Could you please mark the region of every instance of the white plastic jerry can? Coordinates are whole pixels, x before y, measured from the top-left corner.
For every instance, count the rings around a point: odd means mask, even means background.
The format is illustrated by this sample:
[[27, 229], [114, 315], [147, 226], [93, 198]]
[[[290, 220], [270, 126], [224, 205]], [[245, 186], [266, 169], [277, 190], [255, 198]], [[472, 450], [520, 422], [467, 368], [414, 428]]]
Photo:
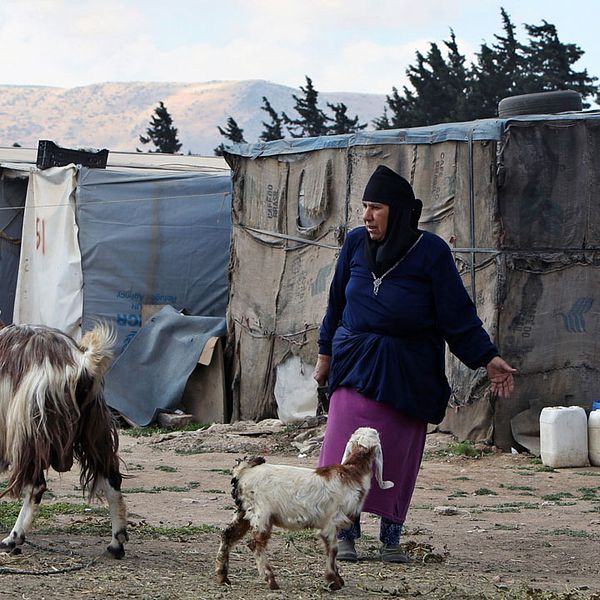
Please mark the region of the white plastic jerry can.
[[600, 410], [592, 410], [589, 415], [588, 424], [588, 435], [589, 457], [590, 463], [594, 466], [600, 466]]
[[588, 456], [588, 421], [585, 410], [581, 407], [574, 406], [570, 407], [546, 407], [542, 409], [540, 416], [540, 441], [541, 459], [544, 465], [555, 468], [568, 467], [581, 467], [589, 465]]

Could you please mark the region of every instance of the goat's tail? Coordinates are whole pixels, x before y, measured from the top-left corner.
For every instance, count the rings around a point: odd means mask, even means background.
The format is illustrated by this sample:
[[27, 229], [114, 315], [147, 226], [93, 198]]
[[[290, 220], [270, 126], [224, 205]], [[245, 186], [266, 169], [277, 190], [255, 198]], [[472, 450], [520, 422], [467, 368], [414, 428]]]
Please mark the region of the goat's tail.
[[116, 335], [113, 329], [105, 323], [100, 322], [91, 330], [86, 333], [79, 344], [81, 352], [81, 375], [77, 385], [77, 393], [80, 415], [74, 447], [74, 453], [81, 466], [80, 482], [83, 489], [91, 498], [96, 492], [100, 476], [108, 478], [115, 489], [120, 489], [121, 478], [118, 454], [118, 434], [115, 420], [104, 399], [103, 388], [103, 378], [111, 363]]
[[97, 379], [102, 378], [108, 369], [113, 355], [113, 347], [116, 339], [116, 335], [113, 329], [107, 323], [98, 323], [94, 328], [86, 333], [79, 344], [79, 347], [82, 353], [82, 369], [91, 375], [92, 378]]

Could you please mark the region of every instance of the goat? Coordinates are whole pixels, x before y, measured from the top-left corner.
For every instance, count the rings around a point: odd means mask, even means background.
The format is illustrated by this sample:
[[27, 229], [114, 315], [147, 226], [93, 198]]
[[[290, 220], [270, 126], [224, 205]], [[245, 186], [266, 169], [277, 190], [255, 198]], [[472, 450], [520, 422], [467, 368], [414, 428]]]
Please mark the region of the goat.
[[85, 335], [80, 344], [59, 330], [43, 326], [10, 325], [0, 330], [0, 473], [10, 468], [7, 488], [0, 496], [8, 494], [18, 499], [25, 491], [23, 506], [9, 535], [0, 542], [0, 552], [19, 552], [37, 513], [46, 487], [45, 473], [51, 467], [58, 472], [70, 471], [75, 458], [81, 465], [80, 482], [89, 499], [103, 491], [109, 504], [112, 526], [112, 538], [107, 550], [115, 559], [124, 557], [124, 542], [128, 541], [126, 508], [120, 489], [122, 478], [119, 467], [117, 426], [103, 396], [103, 377], [111, 361], [114, 334], [108, 326], [100, 324]]
[[347, 443], [341, 464], [314, 469], [299, 467], [266, 464], [263, 457], [251, 457], [240, 460], [233, 470], [232, 493], [237, 509], [233, 520], [223, 533], [216, 561], [216, 577], [219, 584], [231, 584], [228, 577], [230, 549], [252, 528], [252, 539], [249, 544], [254, 553], [259, 574], [263, 574], [271, 590], [279, 589], [272, 570], [264, 554], [274, 525], [292, 530], [311, 528], [319, 529], [326, 553], [325, 577], [330, 590], [339, 590], [344, 584], [336, 565], [337, 545], [336, 535], [338, 528], [348, 528], [360, 513], [370, 487], [374, 463], [376, 480], [382, 489], [393, 488], [393, 482], [383, 480], [383, 459], [379, 435], [375, 429], [364, 427], [356, 430]]

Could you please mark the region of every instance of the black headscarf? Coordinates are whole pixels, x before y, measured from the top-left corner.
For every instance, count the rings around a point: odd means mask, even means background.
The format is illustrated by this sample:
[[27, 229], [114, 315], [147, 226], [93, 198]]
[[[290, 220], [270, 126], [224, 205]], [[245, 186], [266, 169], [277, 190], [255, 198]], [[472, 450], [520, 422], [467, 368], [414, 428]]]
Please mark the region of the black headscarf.
[[401, 176], [384, 165], [379, 165], [371, 176], [364, 190], [363, 202], [374, 202], [389, 205], [389, 212], [387, 230], [384, 239], [380, 241], [372, 241], [367, 231], [366, 256], [371, 270], [377, 276], [382, 275], [404, 256], [420, 236], [417, 230], [422, 208], [422, 202], [415, 198], [413, 190], [409, 182]]

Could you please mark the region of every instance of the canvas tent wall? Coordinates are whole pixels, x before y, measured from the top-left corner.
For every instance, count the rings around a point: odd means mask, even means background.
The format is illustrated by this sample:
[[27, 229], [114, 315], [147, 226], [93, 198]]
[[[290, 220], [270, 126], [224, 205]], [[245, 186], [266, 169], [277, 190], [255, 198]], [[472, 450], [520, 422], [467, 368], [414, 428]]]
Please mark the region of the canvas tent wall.
[[598, 311], [600, 248], [599, 113], [575, 113], [566, 115], [525, 117], [389, 131], [235, 146], [226, 157], [233, 170], [233, 228], [229, 320], [230, 342], [234, 355], [233, 417], [250, 420], [275, 415], [286, 399], [276, 395], [278, 373], [294, 376], [285, 366], [295, 360], [297, 380], [311, 371], [316, 359], [318, 328], [323, 315], [337, 252], [348, 230], [360, 224], [361, 195], [368, 177], [378, 164], [385, 164], [408, 177], [424, 204], [421, 226], [442, 236], [453, 248], [459, 269], [484, 323], [502, 353], [519, 371], [516, 393], [510, 400], [498, 402], [491, 398], [483, 369], [473, 373], [448, 354], [447, 370], [454, 394], [443, 427], [462, 438], [492, 439], [503, 448], [529, 443], [537, 434], [537, 416], [543, 405], [576, 404], [589, 407], [599, 392]]

